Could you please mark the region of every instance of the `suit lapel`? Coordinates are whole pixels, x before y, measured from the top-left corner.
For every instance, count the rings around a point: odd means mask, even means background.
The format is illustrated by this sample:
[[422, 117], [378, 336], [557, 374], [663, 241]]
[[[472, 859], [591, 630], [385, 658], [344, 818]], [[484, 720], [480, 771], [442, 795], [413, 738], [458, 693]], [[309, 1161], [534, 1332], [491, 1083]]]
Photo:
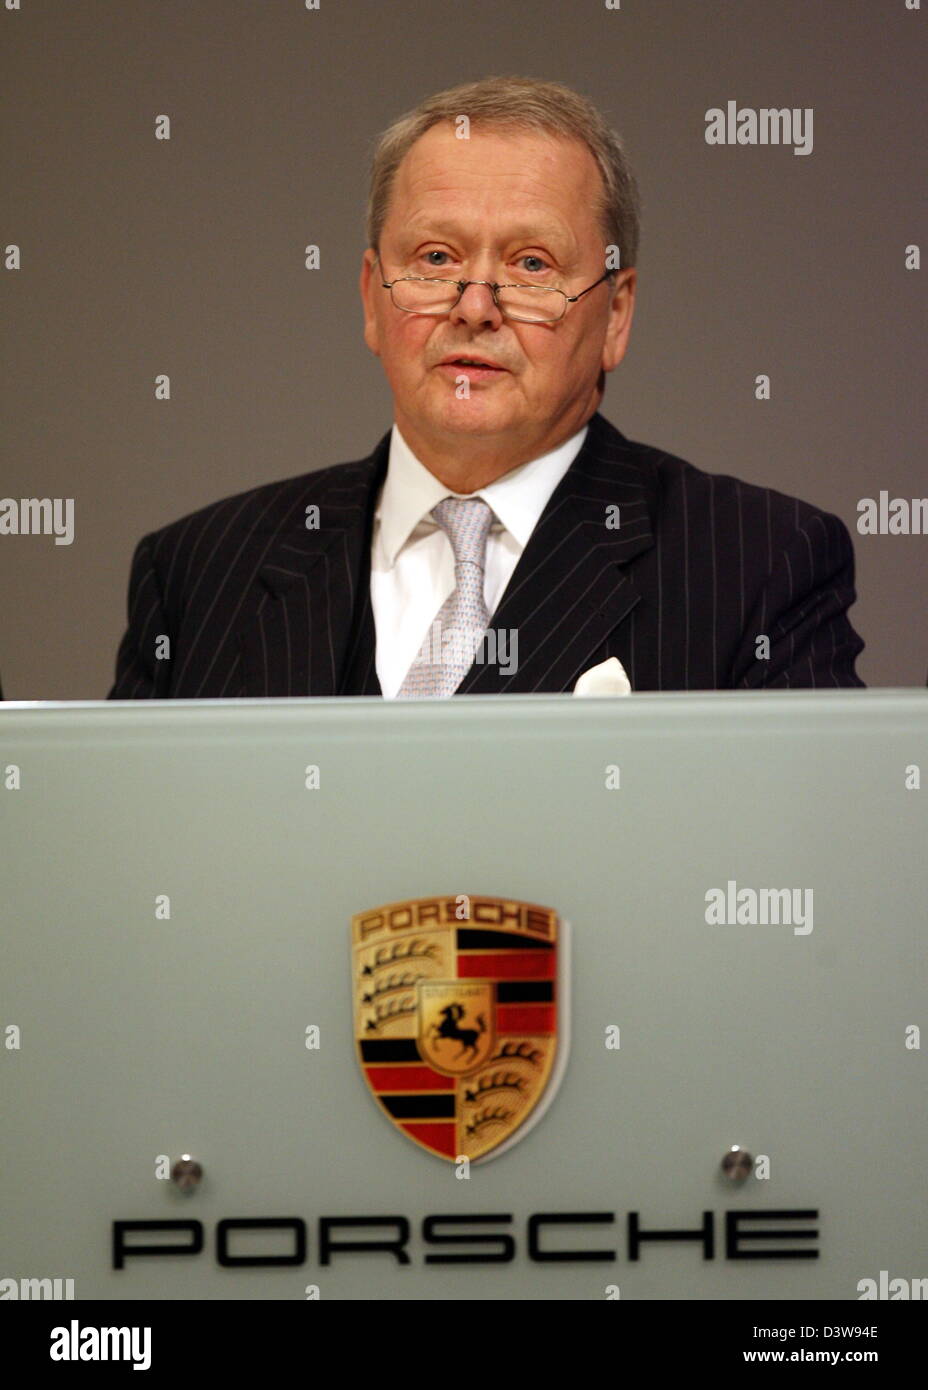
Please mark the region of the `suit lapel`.
[[[356, 603], [363, 583], [369, 588], [368, 567], [374, 504], [386, 470], [389, 448], [389, 432], [366, 461], [339, 471], [332, 483], [307, 477], [304, 498], [301, 494], [291, 513], [293, 519], [281, 533], [258, 573], [258, 600], [252, 618], [241, 635], [247, 695], [264, 697], [333, 696], [339, 692], [346, 659], [362, 655], [350, 648], [368, 629], [355, 627]], [[306, 529], [305, 506], [313, 503], [319, 506], [319, 528]], [[365, 667], [365, 684], [371, 680]], [[369, 592], [364, 602], [369, 609]]]
[[[562, 692], [570, 689], [591, 658], [641, 598], [625, 564], [654, 543], [650, 519], [656, 504], [654, 479], [625, 437], [598, 413], [592, 417], [585, 444], [549, 500], [491, 620], [491, 660], [471, 666], [456, 694]], [[492, 660], [492, 638], [496, 634], [497, 661]]]
[[342, 695], [383, 696], [376, 670], [376, 631], [370, 589], [370, 548], [368, 546], [361, 574], [355, 626], [348, 649], [344, 671], [337, 693]]

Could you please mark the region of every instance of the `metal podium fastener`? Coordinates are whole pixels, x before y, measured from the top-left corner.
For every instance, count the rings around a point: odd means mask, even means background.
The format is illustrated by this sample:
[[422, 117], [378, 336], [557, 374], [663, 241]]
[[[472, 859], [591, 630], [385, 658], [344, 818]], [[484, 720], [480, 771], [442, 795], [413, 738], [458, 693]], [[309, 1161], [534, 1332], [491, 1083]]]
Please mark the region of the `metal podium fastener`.
[[171, 1172], [171, 1179], [181, 1191], [190, 1194], [196, 1190], [202, 1178], [202, 1166], [188, 1154], [182, 1154], [180, 1158], [173, 1164]]
[[737, 1145], [732, 1145], [721, 1161], [721, 1168], [725, 1177], [734, 1182], [741, 1182], [751, 1175], [753, 1167], [753, 1159], [751, 1154]]

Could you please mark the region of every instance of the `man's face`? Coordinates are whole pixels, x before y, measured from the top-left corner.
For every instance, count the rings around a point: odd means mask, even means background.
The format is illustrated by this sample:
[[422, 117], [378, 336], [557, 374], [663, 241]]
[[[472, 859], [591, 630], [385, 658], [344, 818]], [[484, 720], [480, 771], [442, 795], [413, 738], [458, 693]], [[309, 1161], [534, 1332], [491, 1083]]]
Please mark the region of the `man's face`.
[[[612, 370], [624, 356], [634, 308], [635, 272], [630, 268], [567, 307], [565, 317], [555, 324], [525, 323], [502, 318], [486, 285], [469, 285], [455, 308], [438, 318], [396, 310], [381, 281], [411, 275], [557, 286], [572, 296], [597, 281], [605, 269], [605, 244], [597, 213], [602, 180], [592, 154], [582, 142], [530, 132], [471, 129], [470, 139], [457, 139], [450, 124], [433, 126], [411, 148], [398, 169], [381, 238], [379, 265], [372, 249], [365, 253], [361, 282], [367, 344], [381, 359], [394, 396], [396, 423], [414, 451], [425, 462], [453, 457], [490, 462], [497, 476], [563, 441], [584, 424], [600, 402], [599, 372]], [[473, 369], [446, 360], [476, 355], [491, 360], [499, 370]]]

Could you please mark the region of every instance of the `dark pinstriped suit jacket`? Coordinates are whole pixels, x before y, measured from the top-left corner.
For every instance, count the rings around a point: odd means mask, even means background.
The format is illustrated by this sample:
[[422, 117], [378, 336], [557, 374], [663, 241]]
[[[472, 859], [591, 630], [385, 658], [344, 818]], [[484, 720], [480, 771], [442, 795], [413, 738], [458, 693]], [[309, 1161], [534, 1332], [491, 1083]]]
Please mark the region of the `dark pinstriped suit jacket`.
[[[586, 669], [616, 655], [635, 690], [687, 690], [771, 687], [862, 687], [853, 665], [864, 645], [845, 615], [855, 598], [853, 549], [847, 529], [838, 518], [780, 493], [702, 471], [655, 448], [629, 440], [596, 413], [582, 449], [551, 496], [490, 623], [518, 633], [518, 669], [506, 676], [496, 665], [474, 664], [457, 693], [567, 692]], [[370, 598], [370, 546], [374, 507], [388, 464], [389, 432], [369, 457], [272, 484], [220, 501], [141, 539], [134, 556], [129, 590], [129, 625], [119, 650], [116, 677], [109, 699], [322, 696], [381, 693], [375, 670], [375, 631]], [[606, 529], [607, 507], [620, 506], [620, 528]], [[319, 506], [319, 529], [306, 529], [306, 507]], [[769, 636], [770, 659], [757, 659], [756, 640]], [[170, 637], [170, 659], [156, 659], [156, 642]]]

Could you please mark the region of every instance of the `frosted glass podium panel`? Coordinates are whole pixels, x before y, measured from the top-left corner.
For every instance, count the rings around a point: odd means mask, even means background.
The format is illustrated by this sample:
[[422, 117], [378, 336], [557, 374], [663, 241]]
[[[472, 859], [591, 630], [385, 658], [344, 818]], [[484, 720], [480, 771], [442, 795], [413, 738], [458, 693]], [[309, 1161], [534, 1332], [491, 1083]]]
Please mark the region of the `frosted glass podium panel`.
[[611, 696], [466, 697], [449, 701], [313, 700], [56, 704], [0, 706], [2, 941], [0, 948], [0, 1277], [5, 1298], [56, 1279], [78, 1299], [852, 1299], [927, 1275], [926, 946], [928, 927], [928, 691]]

